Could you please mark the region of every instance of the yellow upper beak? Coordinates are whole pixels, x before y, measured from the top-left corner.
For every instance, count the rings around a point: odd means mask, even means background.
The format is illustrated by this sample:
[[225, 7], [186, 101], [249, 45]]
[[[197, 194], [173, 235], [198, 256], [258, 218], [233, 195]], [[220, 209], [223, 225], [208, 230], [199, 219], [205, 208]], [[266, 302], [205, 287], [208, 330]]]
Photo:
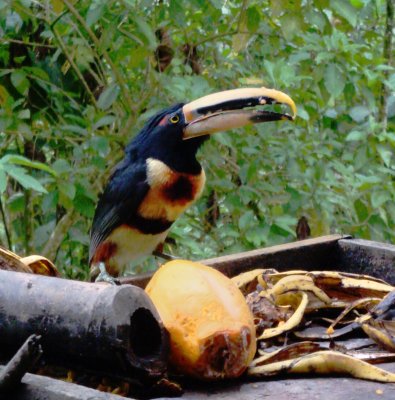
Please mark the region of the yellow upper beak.
[[[296, 116], [296, 106], [292, 99], [286, 94], [277, 90], [264, 88], [244, 88], [225, 91], [208, 95], [188, 103], [183, 106], [183, 110], [186, 126], [184, 130], [184, 139], [205, 135], [220, 131], [241, 127], [250, 124], [280, 120], [293, 120]], [[262, 106], [269, 104], [286, 104], [291, 108], [293, 115], [285, 114], [262, 110], [252, 109], [252, 107]]]

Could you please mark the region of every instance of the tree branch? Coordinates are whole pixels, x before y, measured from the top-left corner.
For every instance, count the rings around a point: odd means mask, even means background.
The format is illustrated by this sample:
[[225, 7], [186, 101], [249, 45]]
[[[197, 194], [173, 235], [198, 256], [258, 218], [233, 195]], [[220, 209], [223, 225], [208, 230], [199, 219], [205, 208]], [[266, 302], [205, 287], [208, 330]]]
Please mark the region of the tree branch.
[[57, 252], [64, 238], [71, 227], [74, 223], [76, 219], [77, 215], [74, 211], [69, 211], [62, 217], [56, 226], [44, 248], [41, 253], [42, 255], [50, 260], [55, 260]]
[[67, 59], [76, 74], [83, 85], [89, 96], [93, 105], [97, 108], [97, 105], [96, 100], [92, 92], [82, 74], [78, 67], [74, 62], [74, 61], [67, 50], [62, 40], [62, 39], [56, 29], [57, 28], [52, 28], [52, 31], [63, 53]]
[[9, 231], [6, 217], [5, 212], [3, 207], [3, 203], [0, 194], [0, 212], [2, 217], [4, 229], [7, 241], [7, 245], [10, 250], [12, 247], [12, 243], [11, 236]]
[[56, 46], [52, 45], [34, 42], [26, 42], [26, 41], [9, 38], [0, 38], [0, 43], [14, 43], [32, 47], [40, 47], [45, 48], [56, 49]]
[[[114, 63], [106, 50], [102, 47], [101, 51], [104, 58], [110, 67], [114, 75], [120, 86], [121, 91], [129, 109], [135, 111], [136, 107], [131, 98], [129, 93], [127, 89], [127, 85], [122, 75]], [[86, 23], [85, 21], [71, 2], [67, 0], [63, 0], [64, 3], [70, 11], [73, 16], [77, 19], [84, 28], [93, 42], [97, 49], [100, 49], [101, 47], [100, 41], [94, 33]]]
[[[386, 18], [384, 35], [383, 50], [383, 55], [384, 63], [389, 66], [392, 65], [392, 34], [394, 27], [394, 5], [393, 0], [386, 0]], [[385, 130], [387, 127], [387, 103], [389, 95], [389, 89], [385, 82], [389, 75], [389, 71], [387, 70], [383, 71], [384, 78], [381, 87], [380, 103], [379, 108], [379, 119], [382, 123]]]

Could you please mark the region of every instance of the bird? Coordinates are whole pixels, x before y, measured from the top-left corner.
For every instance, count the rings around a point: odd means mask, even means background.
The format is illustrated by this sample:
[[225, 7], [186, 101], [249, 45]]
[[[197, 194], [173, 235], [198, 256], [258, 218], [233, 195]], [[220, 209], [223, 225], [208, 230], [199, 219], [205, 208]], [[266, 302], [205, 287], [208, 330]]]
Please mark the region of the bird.
[[[206, 178], [204, 170], [196, 157], [199, 149], [212, 133], [263, 122], [294, 119], [296, 115], [296, 106], [292, 99], [286, 94], [280, 91], [263, 87], [232, 89], [210, 94], [187, 103], [178, 103], [159, 112], [148, 120], [141, 130], [124, 149], [124, 157], [115, 167], [99, 199], [95, 212], [90, 233], [89, 261], [91, 281], [105, 280], [113, 283], [131, 261], [151, 255], [156, 249], [160, 249], [172, 225], [182, 213], [196, 201], [202, 193]], [[268, 104], [285, 104], [292, 109], [293, 115], [260, 109], [256, 108]]]

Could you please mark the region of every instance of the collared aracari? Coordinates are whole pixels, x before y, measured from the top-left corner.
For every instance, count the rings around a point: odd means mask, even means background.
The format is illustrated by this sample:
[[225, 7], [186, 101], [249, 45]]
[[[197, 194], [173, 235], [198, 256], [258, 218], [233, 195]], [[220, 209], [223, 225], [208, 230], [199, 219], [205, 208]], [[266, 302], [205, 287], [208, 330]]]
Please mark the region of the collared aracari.
[[[173, 222], [201, 195], [205, 182], [205, 173], [196, 157], [197, 151], [210, 134], [256, 123], [281, 120], [293, 120], [296, 114], [295, 104], [289, 96], [277, 90], [264, 88], [246, 88], [225, 91], [208, 95], [186, 104], [177, 104], [160, 112], [149, 120], [143, 128], [125, 149], [124, 159], [116, 166], [98, 203], [91, 231], [89, 258], [91, 279], [96, 278], [100, 270], [105, 275], [118, 276], [129, 262], [138, 258], [152, 254], [158, 246], [163, 243]], [[255, 108], [267, 104], [287, 104], [292, 110], [293, 116]]]

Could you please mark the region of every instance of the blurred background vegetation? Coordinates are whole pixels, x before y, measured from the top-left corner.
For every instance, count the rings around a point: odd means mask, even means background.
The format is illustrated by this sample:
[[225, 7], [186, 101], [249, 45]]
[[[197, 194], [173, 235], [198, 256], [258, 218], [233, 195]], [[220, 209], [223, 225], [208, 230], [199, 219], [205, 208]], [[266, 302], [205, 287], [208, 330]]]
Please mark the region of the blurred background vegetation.
[[[234, 132], [214, 135], [198, 154], [209, 178], [203, 196], [173, 227], [166, 250], [178, 256], [198, 259], [296, 240], [296, 223], [304, 215], [314, 236], [338, 232], [381, 241], [395, 242], [395, 94], [395, 70], [393, 64], [393, 0], [313, 0], [309, 1], [173, 0], [43, 0], [0, 1], [0, 243], [20, 254], [40, 253], [54, 259], [59, 269], [72, 278], [86, 278], [89, 231], [97, 199], [112, 168], [121, 157], [124, 147], [153, 113], [178, 101], [188, 101], [215, 91], [248, 86], [274, 87], [291, 95], [298, 107], [298, 118], [294, 124], [288, 122], [265, 124]], [[152, 259], [136, 269], [150, 268], [155, 264]], [[308, 235], [308, 227], [298, 230], [299, 236]]]

